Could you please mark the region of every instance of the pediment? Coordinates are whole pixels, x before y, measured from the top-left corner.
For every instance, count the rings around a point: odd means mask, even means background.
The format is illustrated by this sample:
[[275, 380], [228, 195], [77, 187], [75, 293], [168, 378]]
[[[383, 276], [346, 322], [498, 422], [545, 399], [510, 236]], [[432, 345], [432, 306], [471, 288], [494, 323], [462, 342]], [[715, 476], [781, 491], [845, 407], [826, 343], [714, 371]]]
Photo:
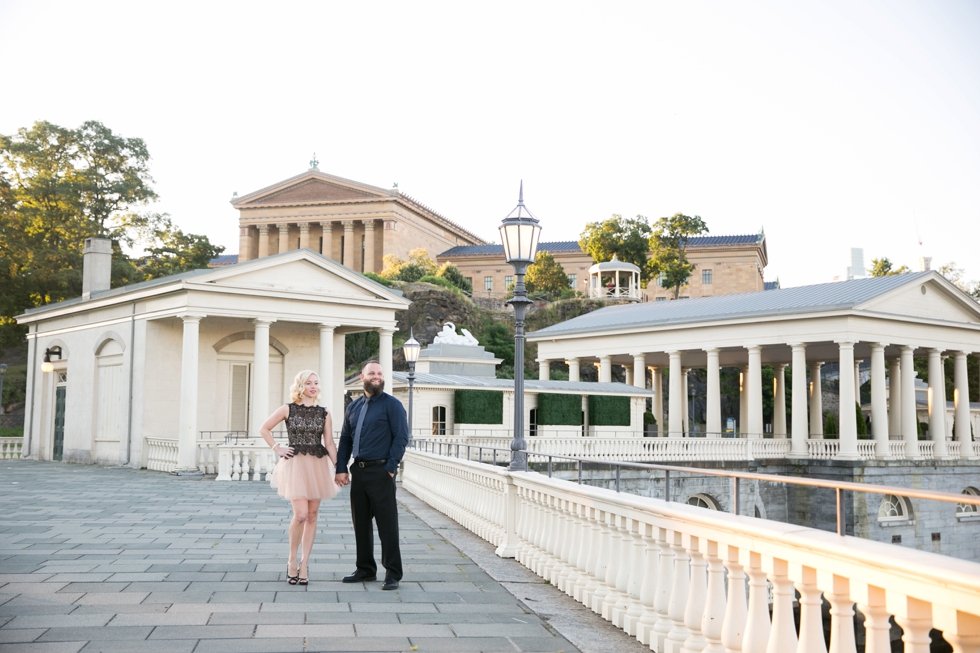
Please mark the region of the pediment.
[[234, 200], [232, 204], [239, 209], [287, 204], [310, 204], [357, 200], [387, 198], [385, 192], [380, 189], [324, 174], [317, 171], [311, 171], [304, 174], [263, 189]]
[[891, 292], [862, 304], [858, 308], [862, 310], [956, 322], [962, 322], [980, 324], [980, 307], [953, 286], [937, 277], [926, 277], [919, 283], [907, 284]]

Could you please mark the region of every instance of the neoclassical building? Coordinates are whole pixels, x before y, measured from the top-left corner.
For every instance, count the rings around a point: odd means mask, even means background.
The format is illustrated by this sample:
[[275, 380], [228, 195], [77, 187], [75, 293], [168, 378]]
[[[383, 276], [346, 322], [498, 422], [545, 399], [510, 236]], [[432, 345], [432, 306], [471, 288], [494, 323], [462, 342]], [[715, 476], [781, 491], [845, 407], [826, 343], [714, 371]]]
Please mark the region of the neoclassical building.
[[387, 190], [324, 173], [314, 167], [301, 174], [232, 200], [231, 205], [239, 211], [240, 240], [238, 261], [243, 262], [298, 249], [311, 248], [326, 257], [358, 272], [381, 272], [383, 256], [391, 254], [406, 260], [411, 249], [424, 248], [431, 256], [456, 246], [485, 244], [483, 239], [396, 189]]

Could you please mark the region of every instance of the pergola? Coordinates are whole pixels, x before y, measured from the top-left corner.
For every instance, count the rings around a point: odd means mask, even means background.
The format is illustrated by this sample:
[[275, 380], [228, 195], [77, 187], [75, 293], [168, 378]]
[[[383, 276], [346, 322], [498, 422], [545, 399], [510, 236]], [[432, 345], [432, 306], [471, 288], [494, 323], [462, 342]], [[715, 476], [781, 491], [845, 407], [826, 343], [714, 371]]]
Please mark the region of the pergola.
[[[608, 299], [624, 299], [634, 301], [640, 301], [640, 268], [632, 263], [620, 261], [615, 254], [610, 261], [594, 264], [589, 269], [589, 289], [591, 298]], [[603, 279], [607, 280], [604, 285]]]
[[[807, 368], [813, 381], [821, 379], [821, 365], [833, 360], [840, 364], [839, 459], [858, 459], [856, 365], [871, 359], [871, 425], [876, 459], [977, 458], [970, 431], [967, 355], [980, 351], [980, 304], [935, 271], [715, 297], [608, 307], [529, 334], [528, 340], [536, 343], [542, 371], [554, 360], [568, 361], [571, 380], [577, 380], [581, 363], [599, 363], [599, 382], [610, 382], [613, 364], [626, 366], [628, 382], [645, 388], [648, 368], [655, 391], [662, 387], [662, 370], [669, 369], [667, 437], [684, 438], [685, 382], [688, 369], [706, 368], [706, 436], [721, 437], [720, 367], [737, 366], [742, 370], [740, 432], [750, 439], [763, 438], [762, 365], [772, 365], [775, 371], [773, 438], [792, 438], [791, 457], [807, 457], [807, 440], [823, 437], [823, 406], [820, 382], [807, 386]], [[914, 357], [929, 358], [929, 443], [918, 442]], [[954, 358], [954, 441], [947, 440], [945, 376], [942, 365], [945, 357]], [[787, 425], [785, 367], [793, 368], [792, 423]], [[663, 398], [658, 396], [652, 408], [659, 424], [663, 424]], [[886, 366], [896, 392], [887, 397]]]

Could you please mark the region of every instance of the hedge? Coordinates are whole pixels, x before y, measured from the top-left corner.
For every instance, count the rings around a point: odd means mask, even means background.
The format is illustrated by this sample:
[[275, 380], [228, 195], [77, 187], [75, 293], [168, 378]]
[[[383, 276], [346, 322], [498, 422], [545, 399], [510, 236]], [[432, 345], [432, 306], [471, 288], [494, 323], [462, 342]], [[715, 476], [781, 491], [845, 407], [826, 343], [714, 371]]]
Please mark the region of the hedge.
[[538, 395], [537, 420], [537, 425], [557, 425], [582, 426], [581, 396], [568, 394], [546, 394], [542, 393]]
[[456, 390], [454, 394], [455, 422], [459, 424], [503, 424], [503, 392], [488, 390]]
[[631, 417], [630, 402], [630, 396], [613, 396], [589, 395], [589, 424], [593, 426], [629, 426]]

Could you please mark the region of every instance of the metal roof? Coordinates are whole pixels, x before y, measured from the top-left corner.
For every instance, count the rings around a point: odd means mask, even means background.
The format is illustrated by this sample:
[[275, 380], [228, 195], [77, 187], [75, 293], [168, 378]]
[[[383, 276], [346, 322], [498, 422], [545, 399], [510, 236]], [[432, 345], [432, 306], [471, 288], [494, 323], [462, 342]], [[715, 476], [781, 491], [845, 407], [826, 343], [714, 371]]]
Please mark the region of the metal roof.
[[[600, 383], [595, 382], [545, 381], [528, 379], [524, 381], [525, 391], [560, 392], [576, 394], [610, 394], [640, 396], [650, 396], [656, 394], [652, 391], [618, 382]], [[415, 385], [442, 386], [513, 390], [515, 380], [490, 377], [417, 373], [414, 380]], [[394, 382], [408, 384], [407, 372], [394, 371], [390, 374]]]
[[919, 280], [933, 273], [925, 272], [853, 280], [740, 294], [670, 301], [651, 302], [607, 307], [531, 333], [532, 337], [611, 330], [633, 327], [703, 322], [727, 319], [810, 313], [849, 309], [906, 284]]
[[687, 239], [687, 247], [697, 248], [748, 245], [759, 243], [763, 238], [763, 234], [747, 234], [743, 235], [696, 236]]
[[[761, 242], [764, 236], [760, 234], [740, 235], [698, 236], [689, 238], [686, 245], [687, 248], [698, 248], [719, 247], [753, 245]], [[438, 255], [438, 258], [495, 255], [503, 256], [503, 247], [499, 244], [456, 246]], [[556, 242], [539, 243], [538, 250], [553, 253], [564, 253], [568, 252], [583, 253], [577, 241], [554, 241]]]

